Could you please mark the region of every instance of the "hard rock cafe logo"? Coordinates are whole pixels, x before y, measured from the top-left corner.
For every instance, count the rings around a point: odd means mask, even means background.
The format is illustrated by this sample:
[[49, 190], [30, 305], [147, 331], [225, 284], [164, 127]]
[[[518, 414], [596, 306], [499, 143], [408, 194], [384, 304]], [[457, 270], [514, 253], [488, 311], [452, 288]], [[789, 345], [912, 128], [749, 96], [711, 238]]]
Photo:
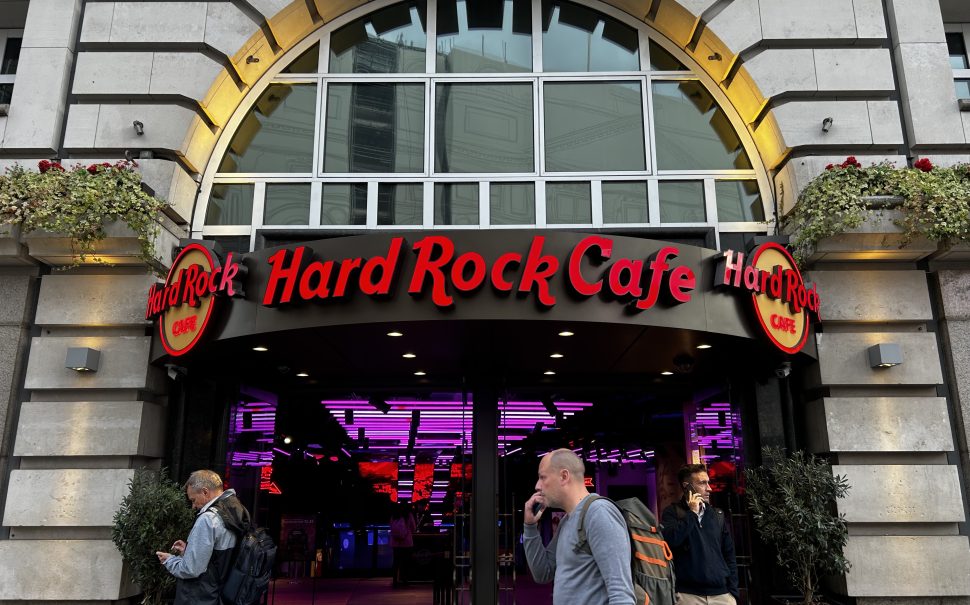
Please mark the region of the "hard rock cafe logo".
[[776, 243], [768, 242], [756, 249], [746, 261], [744, 253], [727, 250], [719, 262], [715, 276], [715, 284], [750, 291], [755, 315], [764, 331], [776, 347], [791, 355], [801, 350], [807, 339], [811, 313], [818, 320], [820, 300], [815, 284], [806, 285], [792, 257], [784, 247]]
[[243, 294], [238, 281], [245, 273], [245, 267], [237, 262], [231, 253], [227, 255], [225, 264], [220, 264], [218, 257], [213, 251], [198, 243], [192, 243], [184, 248], [173, 263], [165, 283], [153, 285], [149, 292], [146, 319], [158, 318], [160, 337], [165, 350], [174, 357], [188, 353], [198, 342], [203, 335], [217, 304], [217, 295], [238, 296]]

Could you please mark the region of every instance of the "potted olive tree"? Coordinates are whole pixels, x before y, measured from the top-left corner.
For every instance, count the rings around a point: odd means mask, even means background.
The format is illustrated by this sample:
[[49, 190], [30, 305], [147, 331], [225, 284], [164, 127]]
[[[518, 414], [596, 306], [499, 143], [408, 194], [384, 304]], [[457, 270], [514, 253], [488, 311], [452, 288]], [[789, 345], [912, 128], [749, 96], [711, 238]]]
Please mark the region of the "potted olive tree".
[[843, 554], [848, 534], [844, 517], [836, 513], [836, 500], [845, 496], [849, 488], [845, 478], [832, 473], [828, 464], [803, 451], [797, 451], [788, 456], [778, 448], [767, 447], [762, 450], [763, 467], [746, 470], [747, 492], [755, 526], [763, 540], [776, 549], [778, 565], [785, 571], [789, 580], [802, 595], [801, 605], [810, 605], [818, 600], [819, 576], [844, 573], [849, 570], [850, 564]]
[[163, 469], [158, 471], [144, 470], [137, 471], [130, 483], [130, 492], [123, 500], [120, 508], [114, 517], [112, 539], [122, 555], [133, 581], [140, 585], [144, 595], [142, 605], [159, 605], [174, 586], [174, 579], [159, 562], [154, 553], [158, 551], [168, 551], [174, 541], [187, 537], [194, 521], [194, 516], [182, 488], [167, 477], [167, 472]]

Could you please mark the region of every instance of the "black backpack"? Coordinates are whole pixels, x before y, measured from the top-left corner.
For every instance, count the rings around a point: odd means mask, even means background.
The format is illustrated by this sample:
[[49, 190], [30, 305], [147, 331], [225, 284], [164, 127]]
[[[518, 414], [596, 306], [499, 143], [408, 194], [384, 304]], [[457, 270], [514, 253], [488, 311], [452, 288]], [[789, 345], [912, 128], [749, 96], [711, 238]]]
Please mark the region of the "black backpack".
[[675, 578], [670, 547], [662, 537], [661, 528], [652, 512], [637, 498], [630, 498], [614, 502], [596, 495], [587, 498], [581, 511], [578, 530], [579, 538], [574, 551], [591, 553], [585, 529], [585, 517], [588, 509], [594, 500], [603, 499], [612, 503], [620, 510], [629, 531], [631, 540], [631, 563], [635, 597], [638, 604], [645, 605], [674, 605], [676, 600], [675, 589]]
[[240, 527], [231, 519], [227, 512], [213, 505], [225, 524], [238, 538], [232, 554], [230, 567], [221, 590], [222, 602], [228, 605], [254, 605], [259, 602], [269, 586], [276, 555], [277, 547], [265, 528]]

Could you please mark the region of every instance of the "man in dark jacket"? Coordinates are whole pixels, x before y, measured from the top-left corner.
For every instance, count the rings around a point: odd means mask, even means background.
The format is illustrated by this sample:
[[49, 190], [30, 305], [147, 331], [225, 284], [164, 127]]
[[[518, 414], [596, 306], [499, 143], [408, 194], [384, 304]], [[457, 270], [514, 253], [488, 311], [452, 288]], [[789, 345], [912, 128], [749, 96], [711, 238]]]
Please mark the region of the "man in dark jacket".
[[[187, 540], [177, 540], [170, 549], [177, 554], [157, 552], [158, 559], [177, 580], [176, 594], [174, 605], [220, 605], [220, 590], [226, 578], [231, 563], [232, 553], [238, 539], [237, 533], [240, 528], [248, 528], [250, 523], [249, 513], [236, 496], [233, 489], [223, 491], [223, 483], [218, 474], [210, 470], [200, 470], [192, 473], [186, 483], [185, 489], [193, 509], [199, 512]], [[229, 528], [218, 511], [225, 514], [235, 530]]]
[[710, 482], [706, 466], [701, 464], [692, 464], [684, 467], [678, 472], [678, 481], [685, 492], [683, 499], [667, 507], [662, 514], [663, 536], [673, 551], [678, 605], [735, 605], [738, 597], [738, 577], [733, 540], [722, 511], [710, 505]]

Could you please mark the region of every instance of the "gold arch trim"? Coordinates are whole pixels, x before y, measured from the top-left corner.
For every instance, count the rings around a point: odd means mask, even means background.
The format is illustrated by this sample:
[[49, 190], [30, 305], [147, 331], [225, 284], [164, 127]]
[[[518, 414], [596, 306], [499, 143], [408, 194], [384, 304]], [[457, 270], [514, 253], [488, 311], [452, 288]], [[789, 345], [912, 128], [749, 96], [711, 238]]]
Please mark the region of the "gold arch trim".
[[[322, 26], [359, 7], [367, 4], [372, 0], [295, 0], [266, 22], [273, 39], [259, 29], [230, 60], [233, 72], [223, 70], [201, 103], [215, 126], [196, 120], [185, 141], [185, 160], [200, 171], [208, 164], [220, 133], [251, 88], [293, 47]], [[745, 123], [766, 168], [773, 170], [787, 157], [788, 151], [777, 123], [771, 113], [766, 111], [768, 102], [739, 58], [700, 18], [683, 7], [675, 0], [604, 0], [605, 2], [654, 28], [690, 56], [722, 90]]]

